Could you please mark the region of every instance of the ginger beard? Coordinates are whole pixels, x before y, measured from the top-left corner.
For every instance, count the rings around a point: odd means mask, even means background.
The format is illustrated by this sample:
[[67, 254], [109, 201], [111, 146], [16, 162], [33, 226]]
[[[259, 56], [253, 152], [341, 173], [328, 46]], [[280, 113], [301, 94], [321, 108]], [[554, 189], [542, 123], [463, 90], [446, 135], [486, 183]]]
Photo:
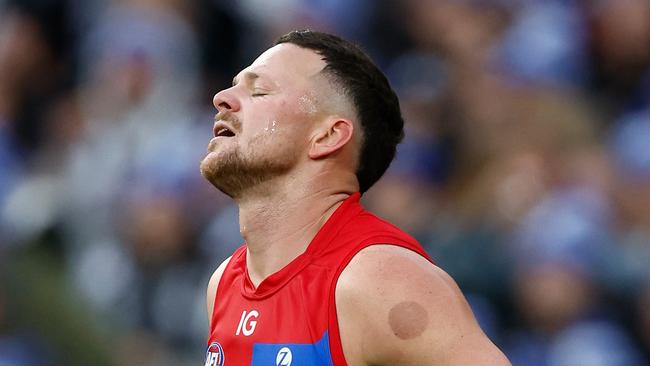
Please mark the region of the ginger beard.
[[[212, 139], [208, 147], [208, 154], [202, 161], [200, 166], [201, 174], [218, 189], [232, 198], [237, 199], [256, 188], [273, 179], [287, 174], [297, 164], [298, 156], [296, 145], [282, 140], [283, 131], [277, 131], [265, 129], [249, 139], [244, 148], [241, 143], [240, 134], [233, 137]], [[225, 139], [236, 139], [231, 142]], [[239, 121], [234, 121], [236, 126]]]

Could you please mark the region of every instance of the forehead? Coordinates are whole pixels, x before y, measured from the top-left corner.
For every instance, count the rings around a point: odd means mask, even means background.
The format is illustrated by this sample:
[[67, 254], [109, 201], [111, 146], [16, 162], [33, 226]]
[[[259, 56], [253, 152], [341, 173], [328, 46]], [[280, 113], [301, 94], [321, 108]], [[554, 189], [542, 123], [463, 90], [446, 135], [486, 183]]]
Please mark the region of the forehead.
[[313, 76], [317, 75], [326, 65], [321, 56], [314, 51], [309, 49], [302, 48], [292, 44], [284, 43], [273, 47], [267, 50], [263, 53], [248, 67], [241, 72], [253, 72], [262, 76], [266, 76], [278, 83], [307, 81]]

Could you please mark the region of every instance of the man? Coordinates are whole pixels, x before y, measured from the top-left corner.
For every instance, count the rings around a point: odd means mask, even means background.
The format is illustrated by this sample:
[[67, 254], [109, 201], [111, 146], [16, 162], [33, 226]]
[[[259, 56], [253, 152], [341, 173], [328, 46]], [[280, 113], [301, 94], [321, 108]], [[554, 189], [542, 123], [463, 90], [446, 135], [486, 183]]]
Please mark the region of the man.
[[397, 97], [378, 68], [355, 46], [335, 36], [311, 31], [297, 31], [287, 34], [234, 78], [233, 86], [216, 94], [213, 102], [218, 111], [207, 155], [201, 164], [202, 175], [239, 204], [240, 229], [246, 243], [216, 269], [209, 283], [206, 297], [211, 329], [205, 365], [509, 365], [508, 361], [481, 331], [458, 287], [449, 276], [433, 264], [416, 241], [398, 229], [362, 209], [358, 197], [373, 185], [388, 167], [403, 136], [403, 123]]

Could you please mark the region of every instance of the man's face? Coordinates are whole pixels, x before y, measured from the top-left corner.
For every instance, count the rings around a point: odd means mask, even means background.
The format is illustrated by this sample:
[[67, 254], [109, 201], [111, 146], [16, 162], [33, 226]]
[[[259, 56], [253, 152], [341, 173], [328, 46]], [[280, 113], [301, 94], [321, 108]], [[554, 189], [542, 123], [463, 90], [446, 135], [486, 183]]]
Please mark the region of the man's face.
[[297, 166], [301, 160], [307, 159], [307, 151], [311, 130], [318, 115], [317, 93], [324, 82], [321, 77], [316, 77], [326, 64], [316, 52], [290, 44], [281, 44], [271, 48], [258, 57], [251, 65], [240, 72], [233, 81], [233, 86], [216, 94], [212, 102], [219, 112], [215, 118], [214, 135], [208, 146], [208, 153], [201, 163], [201, 174], [216, 187], [233, 198], [239, 198], [248, 190], [273, 178], [287, 174]]

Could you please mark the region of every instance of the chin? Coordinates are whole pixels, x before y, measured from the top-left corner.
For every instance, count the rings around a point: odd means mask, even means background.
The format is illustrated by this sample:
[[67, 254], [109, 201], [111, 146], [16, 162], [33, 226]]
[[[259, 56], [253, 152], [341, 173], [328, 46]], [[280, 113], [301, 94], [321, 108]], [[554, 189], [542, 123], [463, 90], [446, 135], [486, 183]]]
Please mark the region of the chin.
[[207, 156], [203, 158], [203, 159], [200, 163], [199, 167], [201, 175], [205, 178], [208, 178], [206, 177], [208, 166], [208, 161], [207, 163], [208, 157], [209, 156]]
[[202, 176], [211, 184], [220, 191], [233, 198], [233, 195], [228, 186], [223, 184], [223, 172], [221, 172], [216, 162], [212, 161], [211, 156], [206, 156], [201, 162], [200, 167], [200, 171]]
[[202, 160], [200, 163], [200, 169], [201, 175], [205, 178], [209, 180], [218, 173], [219, 155], [215, 152], [209, 152]]
[[239, 147], [218, 150], [211, 150], [200, 164], [201, 175], [215, 187], [232, 198], [236, 198], [274, 178], [287, 174], [297, 162], [297, 156], [290, 154], [276, 154], [272, 156], [264, 156], [260, 152], [250, 151], [246, 155], [241, 152]]
[[221, 151], [210, 151], [200, 163], [200, 171], [202, 176], [216, 188], [232, 198], [235, 198], [243, 183], [241, 177], [242, 173], [240, 163], [234, 155]]

